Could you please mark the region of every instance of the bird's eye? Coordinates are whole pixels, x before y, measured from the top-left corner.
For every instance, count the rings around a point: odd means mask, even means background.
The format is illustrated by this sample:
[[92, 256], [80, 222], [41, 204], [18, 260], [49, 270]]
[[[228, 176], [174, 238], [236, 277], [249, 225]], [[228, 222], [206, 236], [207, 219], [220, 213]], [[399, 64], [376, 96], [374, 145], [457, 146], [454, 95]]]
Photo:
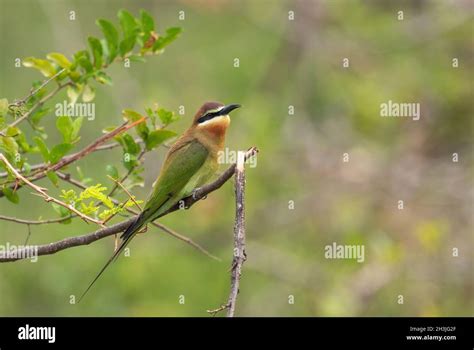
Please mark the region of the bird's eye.
[[211, 119], [220, 115], [219, 113], [221, 109], [216, 109], [218, 110], [212, 110], [207, 112], [197, 120], [198, 123], [202, 123], [206, 121]]

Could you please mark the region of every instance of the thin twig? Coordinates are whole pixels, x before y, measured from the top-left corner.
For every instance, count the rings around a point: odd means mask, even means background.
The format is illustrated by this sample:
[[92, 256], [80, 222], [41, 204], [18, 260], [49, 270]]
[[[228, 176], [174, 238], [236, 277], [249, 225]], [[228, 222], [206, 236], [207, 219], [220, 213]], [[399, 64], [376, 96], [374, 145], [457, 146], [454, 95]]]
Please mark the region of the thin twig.
[[31, 229], [30, 224], [27, 224], [27, 230], [28, 228], [27, 236], [25, 240], [25, 241], [24, 245], [26, 246], [28, 242], [31, 235]]
[[50, 82], [65, 71], [65, 68], [63, 68], [52, 76], [44, 81], [39, 87], [33, 90], [24, 98], [12, 104], [14, 106], [20, 106], [24, 104], [33, 96], [37, 93]]
[[16, 169], [12, 166], [4, 155], [0, 152], [0, 160], [2, 160], [8, 169], [9, 168], [11, 170], [17, 179], [22, 181], [30, 187], [35, 191], [42, 197], [43, 197], [46, 202], [52, 202], [57, 204], [73, 212], [80, 217], [86, 222], [91, 222], [103, 226], [102, 222], [92, 218], [82, 213], [78, 210], [72, 206], [65, 203], [55, 198], [50, 196], [46, 193], [47, 189], [38, 186], [34, 184], [28, 180], [16, 171]]
[[214, 316], [218, 313], [229, 308], [231, 306], [228, 304], [224, 304], [222, 305], [218, 308], [211, 310], [206, 310], [207, 312], [213, 316]]
[[[121, 182], [122, 181], [117, 180], [112, 177], [108, 175], [107, 175], [109, 179], [111, 179], [116, 185], [121, 187], [124, 192], [129, 196], [129, 200], [131, 200], [138, 208], [141, 212], [142, 209], [138, 202], [136, 201], [134, 197], [125, 187]], [[107, 196], [109, 197], [112, 195], [110, 194]]]
[[[111, 190], [108, 195], [109, 197], [113, 195], [117, 189], [119, 185], [123, 184], [123, 183], [132, 173], [136, 167], [132, 167], [132, 168], [128, 170], [128, 171], [118, 182], [114, 180], [115, 184], [113, 188]], [[140, 153], [137, 158], [137, 161], [140, 161], [143, 156], [144, 156], [146, 152], [146, 148], [144, 146], [144, 148]], [[124, 189], [123, 185], [122, 187], [121, 185], [122, 189]]]
[[52, 219], [38, 220], [33, 220], [19, 219], [14, 217], [10, 217], [2, 215], [0, 215], [0, 220], [10, 221], [13, 222], [21, 224], [32, 225], [39, 225], [55, 223], [60, 223], [68, 220], [72, 218], [73, 218], [73, 216], [69, 216], [61, 218]]
[[[4, 134], [5, 130], [10, 127], [14, 127], [26, 119], [35, 111], [39, 108], [50, 99], [52, 98], [65, 87], [71, 84], [69, 83], [65, 83], [67, 84], [59, 84], [57, 88], [43, 98], [39, 101], [33, 106], [24, 114], [19, 118], [14, 121], [3, 129], [0, 133]], [[10, 108], [16, 105], [17, 104], [11, 104]]]

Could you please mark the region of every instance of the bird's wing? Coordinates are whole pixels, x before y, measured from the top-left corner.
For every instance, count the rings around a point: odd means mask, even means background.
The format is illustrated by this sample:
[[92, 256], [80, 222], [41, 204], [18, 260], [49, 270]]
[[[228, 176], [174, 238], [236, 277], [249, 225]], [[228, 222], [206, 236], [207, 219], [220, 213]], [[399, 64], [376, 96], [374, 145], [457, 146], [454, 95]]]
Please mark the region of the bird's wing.
[[201, 168], [204, 164], [209, 154], [208, 150], [202, 144], [195, 140], [192, 140], [170, 150], [164, 163], [163, 168], [154, 186], [153, 191], [148, 199], [143, 211], [149, 211], [151, 216], [156, 216], [159, 210], [169, 199], [173, 198], [182, 191], [191, 179]]

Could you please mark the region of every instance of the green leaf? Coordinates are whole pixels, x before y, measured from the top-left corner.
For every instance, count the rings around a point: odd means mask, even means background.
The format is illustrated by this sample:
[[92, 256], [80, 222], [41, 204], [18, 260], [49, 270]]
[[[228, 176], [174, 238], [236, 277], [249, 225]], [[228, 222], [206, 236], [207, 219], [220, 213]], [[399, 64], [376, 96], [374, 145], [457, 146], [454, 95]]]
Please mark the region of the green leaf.
[[71, 104], [75, 104], [80, 96], [82, 91], [82, 87], [78, 85], [74, 85], [72, 86], [68, 86], [67, 89], [67, 93], [69, 100]]
[[135, 111], [128, 109], [126, 109], [122, 111], [122, 113], [126, 120], [128, 120], [132, 122], [136, 121], [142, 118], [142, 115], [139, 113]]
[[119, 176], [117, 168], [113, 165], [107, 165], [106, 167], [106, 171], [108, 175], [115, 179], [118, 179]]
[[5, 134], [5, 135], [9, 137], [13, 137], [19, 135], [21, 132], [18, 128], [9, 126], [6, 131]]
[[141, 19], [142, 29], [145, 34], [145, 35], [149, 35], [149, 33], [153, 31], [155, 26], [153, 17], [147, 11], [143, 10], [140, 11]]
[[133, 36], [137, 35], [136, 34], [137, 24], [135, 19], [133, 15], [132, 15], [127, 11], [123, 9], [118, 12], [118, 16], [124, 35], [125, 38]]
[[31, 171], [31, 165], [29, 163], [25, 162], [24, 163], [22, 169], [23, 174], [25, 175], [29, 175]]
[[56, 145], [51, 149], [51, 151], [49, 157], [50, 160], [52, 164], [56, 163], [73, 148], [73, 145], [69, 143], [64, 143]]
[[82, 75], [80, 72], [76, 71], [71, 71], [69, 74], [70, 79], [74, 82], [78, 82], [81, 79]]
[[66, 208], [55, 203], [51, 203], [53, 208], [60, 216], [61, 217], [65, 217], [70, 216], [70, 211]]
[[[123, 116], [128, 120], [132, 122], [134, 122], [142, 118], [142, 115], [137, 112], [134, 111], [129, 109], [126, 109], [122, 111]], [[137, 125], [136, 128], [138, 135], [144, 140], [146, 139], [149, 132], [149, 130], [145, 122], [144, 122]]]
[[85, 85], [83, 91], [82, 98], [83, 102], [90, 102], [94, 100], [95, 96], [95, 89], [89, 85]]
[[9, 103], [8, 105], [8, 100], [6, 98], [2, 98], [1, 100], [0, 98], [0, 117], [5, 117], [7, 115], [8, 109]]
[[107, 62], [110, 63], [113, 61], [116, 56], [119, 38], [118, 32], [112, 23], [104, 19], [99, 19], [96, 23], [101, 29], [103, 33], [107, 43], [108, 53], [108, 57]]
[[92, 198], [96, 199], [104, 203], [107, 207], [111, 208], [115, 207], [112, 201], [108, 196], [103, 193], [101, 193], [108, 189], [100, 184], [96, 184], [98, 185], [91, 186], [87, 188], [80, 194], [79, 199], [81, 202], [85, 199]]
[[35, 127], [36, 126], [37, 126], [43, 117], [52, 111], [52, 108], [48, 107], [49, 108], [40, 108], [33, 112], [29, 119]]
[[13, 137], [0, 137], [0, 150], [3, 150], [7, 155], [8, 156], [13, 159], [16, 157], [19, 148], [17, 143]]
[[165, 141], [177, 135], [174, 131], [166, 130], [162, 129], [164, 130], [155, 130], [149, 133], [148, 137], [146, 140], [146, 147], [149, 151], [150, 150], [158, 146], [164, 142]]
[[166, 32], [166, 35], [162, 36], [159, 37], [156, 41], [153, 46], [153, 51], [158, 51], [163, 49], [177, 38], [182, 31], [183, 30], [179, 27], [171, 27], [173, 28], [168, 28]]
[[56, 121], [56, 126], [59, 131], [63, 137], [63, 142], [68, 143], [72, 141], [73, 124], [72, 119], [70, 116], [59, 116]]
[[112, 85], [112, 79], [104, 72], [101, 71], [96, 74], [96, 79], [99, 83], [108, 85]]
[[56, 74], [56, 70], [52, 63], [46, 60], [32, 57], [29, 57], [23, 60], [23, 66], [28, 67], [30, 67], [39, 70], [44, 76], [48, 78], [51, 77]]
[[130, 55], [128, 58], [131, 60], [129, 61], [136, 62], [142, 62], [140, 63], [146, 62], [146, 60], [143, 56], [137, 55]]
[[46, 57], [50, 60], [54, 62], [62, 68], [68, 69], [71, 68], [72, 64], [63, 54], [55, 52], [51, 53], [49, 53]]
[[92, 72], [93, 70], [93, 66], [88, 56], [83, 55], [85, 56], [81, 56], [78, 60], [79, 65], [84, 68], [84, 70], [88, 73]]
[[23, 152], [29, 152], [31, 148], [31, 147], [27, 141], [25, 135], [22, 133], [21, 133], [16, 136], [16, 140]]
[[71, 140], [71, 142], [75, 142], [78, 140], [79, 134], [80, 129], [81, 129], [84, 117], [78, 117], [73, 121], [72, 125]]
[[122, 137], [125, 144], [125, 151], [130, 154], [133, 155], [135, 155], [139, 153], [140, 151], [140, 147], [135, 141], [132, 136], [128, 134], [124, 134], [123, 137]]
[[171, 111], [169, 111], [163, 108], [159, 108], [157, 111], [158, 116], [163, 124], [166, 126], [173, 122], [177, 120], [179, 118]]
[[75, 204], [78, 200], [78, 198], [74, 190], [72, 189], [71, 189], [67, 191], [63, 190], [61, 190], [62, 195], [61, 193], [60, 197], [64, 199], [67, 204], [71, 205], [75, 205]]
[[87, 205], [83, 202], [80, 203], [80, 211], [85, 214], [88, 215], [92, 214], [98, 211], [99, 209], [99, 207], [94, 205], [94, 204], [92, 201]]
[[41, 137], [37, 136], [33, 138], [35, 139], [34, 140], [37, 145], [42, 156], [45, 161], [48, 162], [49, 160], [50, 152], [48, 148]]
[[91, 49], [94, 60], [94, 65], [96, 69], [100, 69], [102, 66], [103, 61], [102, 57], [103, 53], [102, 46], [100, 40], [94, 37], [89, 37], [88, 39], [89, 45]]
[[16, 204], [20, 203], [19, 202], [19, 196], [17, 192], [18, 191], [13, 191], [13, 189], [7, 186], [3, 188], [3, 192], [8, 200], [13, 203]]
[[136, 39], [136, 35], [131, 35], [133, 36], [126, 37], [120, 44], [119, 50], [122, 57], [125, 57], [128, 52], [132, 51], [135, 45]]
[[59, 178], [56, 173], [52, 171], [48, 171], [46, 175], [47, 175], [48, 179], [52, 182], [53, 185], [57, 187], [59, 182]]

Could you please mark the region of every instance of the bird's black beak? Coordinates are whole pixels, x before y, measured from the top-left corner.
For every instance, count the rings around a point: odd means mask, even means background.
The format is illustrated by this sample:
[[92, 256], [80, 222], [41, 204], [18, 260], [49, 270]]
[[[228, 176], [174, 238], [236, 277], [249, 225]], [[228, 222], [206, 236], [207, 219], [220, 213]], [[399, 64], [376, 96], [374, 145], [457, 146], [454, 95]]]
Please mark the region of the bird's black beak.
[[219, 111], [219, 115], [227, 115], [232, 111], [236, 109], [241, 107], [241, 105], [239, 104], [230, 104], [228, 105], [227, 105], [222, 109]]

